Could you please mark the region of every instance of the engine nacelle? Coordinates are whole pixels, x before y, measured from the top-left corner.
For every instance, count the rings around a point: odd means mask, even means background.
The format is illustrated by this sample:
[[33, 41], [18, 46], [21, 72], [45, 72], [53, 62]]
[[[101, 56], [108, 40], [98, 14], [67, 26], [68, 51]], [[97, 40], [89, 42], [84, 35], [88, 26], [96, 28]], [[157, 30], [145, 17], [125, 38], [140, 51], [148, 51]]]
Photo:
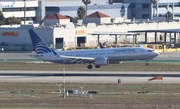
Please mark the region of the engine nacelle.
[[105, 57], [101, 58], [96, 58], [94, 63], [96, 66], [100, 66], [109, 64], [109, 59]]

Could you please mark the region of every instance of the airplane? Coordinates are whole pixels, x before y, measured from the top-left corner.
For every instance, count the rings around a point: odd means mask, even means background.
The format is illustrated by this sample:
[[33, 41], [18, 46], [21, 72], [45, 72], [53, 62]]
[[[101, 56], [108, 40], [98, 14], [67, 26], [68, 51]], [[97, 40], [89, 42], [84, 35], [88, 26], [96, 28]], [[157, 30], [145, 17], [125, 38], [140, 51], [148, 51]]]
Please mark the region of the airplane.
[[147, 66], [149, 65], [148, 61], [151, 60], [159, 55], [159, 53], [153, 50], [154, 49], [139, 47], [127, 47], [113, 48], [99, 49], [79, 50], [59, 51], [55, 49], [49, 47], [33, 29], [29, 29], [29, 34], [35, 51], [35, 55], [30, 55], [33, 57], [41, 60], [44, 61], [52, 62], [62, 64], [81, 64], [88, 63], [87, 67], [88, 69], [92, 69], [92, 64], [94, 64], [96, 68], [100, 68], [102, 66], [109, 65], [107, 64], [114, 63], [123, 61], [138, 60], [146, 60], [146, 64]]

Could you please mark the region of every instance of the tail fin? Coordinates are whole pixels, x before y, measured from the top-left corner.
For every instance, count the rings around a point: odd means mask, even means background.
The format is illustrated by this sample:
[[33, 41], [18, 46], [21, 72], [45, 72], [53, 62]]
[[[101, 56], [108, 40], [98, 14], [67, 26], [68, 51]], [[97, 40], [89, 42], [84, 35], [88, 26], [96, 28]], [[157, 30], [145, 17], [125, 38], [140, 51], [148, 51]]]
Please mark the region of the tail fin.
[[31, 42], [32, 41], [35, 52], [37, 54], [45, 53], [52, 52], [51, 48], [40, 38], [42, 37], [39, 37], [37, 33], [32, 29], [30, 29], [29, 32], [31, 38]]
[[100, 49], [103, 49], [104, 48], [101, 43], [100, 41], [99, 45]]

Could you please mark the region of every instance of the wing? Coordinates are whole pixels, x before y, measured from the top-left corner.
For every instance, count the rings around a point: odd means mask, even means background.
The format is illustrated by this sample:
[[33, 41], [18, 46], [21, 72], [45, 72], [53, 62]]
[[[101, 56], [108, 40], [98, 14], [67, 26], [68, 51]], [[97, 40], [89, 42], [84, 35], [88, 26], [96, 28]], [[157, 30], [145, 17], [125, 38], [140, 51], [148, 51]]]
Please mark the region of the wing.
[[61, 57], [71, 59], [71, 64], [72, 62], [83, 63], [93, 63], [95, 59], [96, 58], [86, 57], [79, 57], [71, 56], [59, 55], [59, 57]]
[[52, 50], [55, 57], [60, 57], [69, 59], [72, 61], [70, 63], [76, 62], [77, 63], [93, 63], [95, 59], [96, 58], [86, 57], [78, 57], [72, 56], [60, 55], [55, 52], [53, 48]]

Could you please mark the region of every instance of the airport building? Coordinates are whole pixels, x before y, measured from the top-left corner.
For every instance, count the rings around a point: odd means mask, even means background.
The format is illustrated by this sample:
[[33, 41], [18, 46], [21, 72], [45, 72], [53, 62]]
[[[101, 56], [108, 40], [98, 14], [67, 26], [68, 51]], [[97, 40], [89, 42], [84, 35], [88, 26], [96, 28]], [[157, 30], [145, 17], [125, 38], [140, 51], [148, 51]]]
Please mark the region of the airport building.
[[[165, 19], [165, 15], [167, 11], [171, 12], [173, 16], [173, 19], [179, 19], [180, 14], [179, 6], [180, 8], [180, 1], [178, 0], [158, 0], [157, 4], [154, 5], [150, 0], [101, 0], [99, 1], [95, 0], [91, 0], [91, 4], [88, 5], [88, 9], [87, 14], [89, 15], [97, 11], [98, 11], [107, 15], [112, 19], [116, 19], [116, 18], [120, 17], [127, 20], [128, 19], [132, 20], [135, 19], [160, 19], [164, 20]], [[68, 0], [53, 1], [49, 0], [50, 1], [38, 0], [24, 0], [27, 1], [21, 0], [2, 0], [0, 3], [0, 9], [3, 13], [5, 17], [14, 16], [20, 18], [23, 22], [24, 20], [24, 10], [26, 10], [25, 14], [27, 23], [25, 24], [28, 24], [28, 22], [35, 23], [40, 23], [43, 19], [46, 16], [51, 15], [55, 13], [60, 13], [61, 15], [68, 16], [73, 17], [71, 18], [77, 17], [77, 9], [81, 6], [85, 6], [82, 2], [81, 0], [72, 0], [68, 1]], [[24, 7], [25, 5], [26, 9]]]
[[[152, 17], [152, 3], [146, 0], [139, 2], [143, 0], [136, 0], [136, 2], [131, 1], [125, 0], [121, 3], [117, 0], [115, 4], [114, 1], [101, 0], [101, 1], [92, 0], [91, 5], [88, 6], [88, 15], [81, 21], [80, 19], [78, 23], [72, 23], [67, 16], [76, 16], [77, 12], [77, 7], [85, 5], [79, 0], [71, 0], [71, 4], [66, 0], [60, 0], [57, 4], [57, 2], [45, 3], [41, 1], [29, 1], [25, 1], [30, 3], [26, 8], [29, 9], [29, 20], [33, 22], [40, 22], [43, 24], [39, 26], [27, 25], [21, 25], [17, 27], [5, 27], [1, 26], [0, 31], [0, 47], [2, 47], [6, 50], [31, 50], [33, 49], [31, 40], [27, 29], [35, 29], [39, 36], [41, 36], [46, 43], [50, 46], [57, 49], [65, 48], [88, 47], [92, 48], [97, 46], [98, 42], [97, 35], [88, 34], [96, 31], [105, 32], [124, 32], [142, 30], [150, 30], [173, 29], [178, 29], [180, 24], [179, 20], [173, 21], [165, 21], [161, 20], [157, 21], [149, 20], [143, 18], [143, 14], [148, 14], [149, 17]], [[170, 41], [175, 39], [175, 43], [179, 43], [179, 32], [166, 32], [166, 34], [163, 32], [158, 32], [154, 33], [150, 32], [141, 32], [134, 41], [134, 36], [118, 35], [117, 41], [119, 45], [124, 44], [130, 44], [135, 43], [138, 45], [144, 44], [144, 42], [149, 43], [158, 42], [162, 44], [162, 40], [164, 40], [167, 36], [166, 42], [170, 42]], [[2, 5], [3, 12], [6, 16], [13, 15], [22, 15], [18, 17], [22, 19], [24, 15], [23, 12], [23, 0], [16, 0], [12, 6]], [[105, 43], [111, 45], [115, 45], [115, 37], [111, 35], [100, 35], [100, 42]], [[155, 12], [159, 17], [162, 13], [166, 13], [167, 10], [162, 10], [165, 8], [158, 5], [158, 9], [159, 10]], [[173, 12], [175, 17], [178, 12], [170, 10], [172, 8], [172, 4], [164, 0], [159, 0], [159, 3], [164, 2], [169, 3], [170, 8], [167, 9]], [[136, 19], [141, 19], [139, 20], [128, 20], [135, 16]], [[171, 0], [175, 5], [177, 2], [176, 0]], [[145, 8], [144, 4], [149, 7], [147, 9], [143, 9]], [[21, 7], [17, 5], [20, 3]], [[46, 18], [45, 16], [46, 11]]]
[[129, 12], [131, 13], [129, 13], [131, 17], [135, 17], [137, 19], [147, 19], [147, 18], [151, 19], [159, 17], [165, 19], [165, 15], [168, 11], [172, 13], [173, 17], [173, 19], [179, 19], [180, 15], [180, 11], [179, 9], [180, 5], [180, 1], [178, 0], [157, 0], [157, 3], [155, 4], [152, 3], [151, 0], [123, 0], [123, 3], [130, 3], [130, 7], [129, 7], [131, 11]]
[[[24, 16], [25, 14], [26, 20], [26, 24], [31, 23], [40, 23], [45, 16], [45, 2], [40, 0], [25, 0], [27, 2], [24, 2], [24, 0], [2, 0], [1, 2], [0, 0], [0, 9], [3, 13], [5, 18], [11, 17], [14, 16], [18, 18], [22, 21], [22, 24], [24, 24]], [[24, 12], [24, 10], [26, 10], [25, 13]], [[25, 7], [27, 8], [24, 8]]]
[[[32, 50], [32, 44], [28, 31], [28, 29], [35, 29], [35, 30], [44, 41], [50, 46], [57, 49], [67, 48], [71, 48], [81, 47], [83, 48], [88, 47], [93, 48], [98, 46], [98, 42], [97, 35], [92, 35], [88, 33], [92, 33], [96, 31], [107, 32], [124, 32], [142, 30], [152, 30], [171, 29], [175, 29], [179, 28], [180, 22], [133, 22], [135, 23], [129, 22], [124, 22], [124, 23], [105, 25], [97, 25], [94, 23], [89, 23], [86, 25], [76, 26], [72, 23], [68, 24], [65, 26], [60, 25], [56, 26], [53, 26], [35, 27], [32, 25], [21, 25], [18, 29], [17, 27], [13, 27], [5, 28], [1, 27], [0, 32], [0, 46], [4, 48], [4, 50]], [[164, 43], [165, 36], [164, 32], [160, 32], [156, 33], [156, 38], [154, 32], [144, 32], [139, 34], [137, 37], [136, 42], [134, 42], [133, 37], [134, 36], [118, 35], [118, 38], [117, 36], [118, 45], [126, 45], [136, 43], [138, 45], [143, 45], [147, 39], [146, 44], [147, 43], [155, 44], [154, 42], [161, 44]], [[115, 43], [115, 38], [112, 34], [111, 36], [107, 35], [100, 35], [100, 41], [101, 43], [105, 43], [109, 45], [114, 45]], [[175, 32], [171, 33], [166, 32], [166, 43], [175, 38], [177, 42], [173, 42], [172, 44], [177, 43], [179, 43], [179, 32]], [[148, 36], [146, 40], [145, 36]], [[160, 39], [162, 35], [163, 39]]]
[[[150, 1], [152, 0], [103, 0], [99, 1], [95, 0], [90, 0], [92, 1], [91, 4], [88, 5], [88, 14], [95, 13], [93, 12], [98, 11], [108, 15], [113, 19], [117, 17], [122, 17], [125, 19], [160, 19], [164, 20], [165, 19], [165, 15], [167, 11], [171, 12], [173, 16], [173, 19], [179, 19], [180, 15], [179, 12], [180, 14], [179, 6], [180, 8], [180, 1], [178, 0], [158, 0], [157, 4], [154, 4]], [[73, 17], [77, 16], [77, 10], [79, 7], [80, 6], [84, 6], [84, 8], [85, 8], [84, 4], [79, 0], [72, 0], [70, 1], [66, 0], [62, 0], [57, 2], [46, 1], [46, 15], [54, 14], [55, 13], [60, 13], [60, 14], [69, 16]]]

